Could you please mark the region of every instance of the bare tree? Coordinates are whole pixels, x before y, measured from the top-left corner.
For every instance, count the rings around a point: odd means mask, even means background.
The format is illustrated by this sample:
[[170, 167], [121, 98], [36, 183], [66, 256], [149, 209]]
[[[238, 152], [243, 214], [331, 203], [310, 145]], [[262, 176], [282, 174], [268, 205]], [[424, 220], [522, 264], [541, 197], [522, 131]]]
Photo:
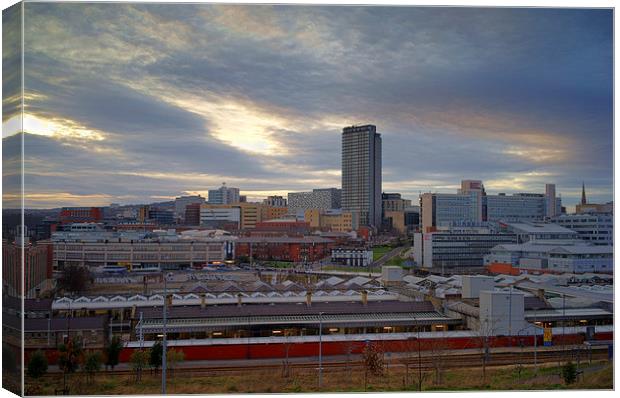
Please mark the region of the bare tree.
[[427, 345], [429, 354], [428, 356], [432, 365], [434, 371], [435, 377], [435, 384], [440, 385], [443, 380], [443, 373], [447, 360], [449, 352], [448, 349], [449, 348], [447, 336], [443, 331], [439, 336], [439, 337], [431, 339]]

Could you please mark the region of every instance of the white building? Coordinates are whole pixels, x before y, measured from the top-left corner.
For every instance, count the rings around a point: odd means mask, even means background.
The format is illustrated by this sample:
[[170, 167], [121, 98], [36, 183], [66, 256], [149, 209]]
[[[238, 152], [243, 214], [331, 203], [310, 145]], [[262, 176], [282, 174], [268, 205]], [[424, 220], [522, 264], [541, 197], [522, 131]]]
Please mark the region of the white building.
[[496, 263], [507, 264], [522, 270], [581, 273], [588, 272], [599, 272], [608, 273], [613, 271], [613, 246], [592, 245], [580, 240], [564, 241], [551, 240], [545, 241], [540, 239], [521, 244], [503, 244], [492, 248], [489, 254], [484, 257], [485, 265]]
[[456, 230], [446, 230], [428, 233], [414, 233], [413, 255], [414, 261], [420, 266], [427, 268], [440, 268], [451, 269], [478, 267], [484, 267], [484, 256], [489, 253], [492, 248], [500, 244], [516, 243], [516, 235], [491, 232], [488, 228], [482, 227], [477, 229], [472, 227], [456, 227]]
[[173, 230], [165, 231], [141, 232], [103, 232], [97, 231], [75, 232], [57, 232], [52, 235], [52, 242], [54, 247], [53, 260], [53, 266], [56, 271], [70, 265], [97, 267], [116, 265], [136, 269], [173, 269], [184, 268], [216, 261], [222, 261], [233, 257], [233, 245], [234, 237], [220, 231], [188, 231], [178, 234]]
[[332, 262], [346, 265], [351, 266], [367, 267], [372, 264], [373, 258], [373, 251], [365, 248], [337, 248], [332, 250], [331, 259]]
[[208, 204], [227, 204], [238, 203], [240, 200], [240, 193], [239, 188], [227, 187], [224, 182], [221, 187], [215, 190], [208, 190]]
[[613, 215], [602, 213], [580, 214], [562, 215], [553, 219], [553, 222], [561, 226], [577, 232], [579, 239], [599, 245], [613, 245]]
[[216, 227], [223, 224], [235, 224], [239, 227], [241, 219], [241, 207], [224, 207], [220, 208], [218, 207], [212, 208], [214, 207], [201, 206], [200, 211], [200, 225]]
[[524, 293], [513, 291], [489, 291], [480, 291], [479, 307], [480, 309], [480, 331], [482, 336], [497, 336], [501, 335], [508, 336], [515, 336], [528, 325], [525, 320], [525, 311], [524, 307], [525, 297]]

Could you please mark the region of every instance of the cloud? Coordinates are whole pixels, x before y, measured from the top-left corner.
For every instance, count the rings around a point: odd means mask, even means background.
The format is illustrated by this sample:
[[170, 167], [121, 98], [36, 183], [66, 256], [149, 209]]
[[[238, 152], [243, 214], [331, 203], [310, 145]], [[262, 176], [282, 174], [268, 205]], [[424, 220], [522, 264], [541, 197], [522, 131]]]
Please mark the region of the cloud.
[[[340, 129], [351, 124], [374, 123], [383, 135], [384, 188], [414, 197], [419, 191], [452, 190], [462, 178], [483, 179], [491, 189], [541, 191], [545, 182], [555, 182], [571, 201], [584, 179], [592, 186], [593, 199], [610, 200], [612, 180], [612, 12], [608, 10], [469, 8], [261, 6], [191, 4], [61, 4], [27, 3], [26, 8], [26, 119], [27, 187], [38, 199], [32, 206], [50, 205], [57, 191], [58, 203], [103, 200], [118, 202], [147, 201], [188, 192], [204, 192], [226, 180], [254, 196], [340, 185]], [[15, 124], [9, 116], [3, 125]], [[15, 105], [5, 101], [5, 110]]]

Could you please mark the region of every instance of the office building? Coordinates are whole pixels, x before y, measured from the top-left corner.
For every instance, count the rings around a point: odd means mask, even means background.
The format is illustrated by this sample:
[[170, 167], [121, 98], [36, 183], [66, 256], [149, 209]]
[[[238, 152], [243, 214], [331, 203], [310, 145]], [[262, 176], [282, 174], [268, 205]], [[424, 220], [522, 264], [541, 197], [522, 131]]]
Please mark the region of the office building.
[[[263, 204], [261, 207], [261, 220], [264, 221], [283, 218], [288, 214], [288, 210], [287, 206], [281, 207], [271, 205]], [[286, 199], [283, 200], [286, 202]]]
[[579, 239], [598, 245], [613, 245], [613, 215], [609, 213], [583, 213], [581, 214], [573, 214], [569, 215], [565, 214], [555, 218], [551, 222], [577, 232]]
[[146, 270], [180, 269], [217, 261], [223, 261], [233, 256], [233, 237], [221, 231], [186, 231], [179, 233], [173, 230], [158, 232], [105, 232], [93, 230], [84, 232], [58, 232], [53, 234], [52, 239], [54, 248], [53, 257], [53, 268], [59, 270], [70, 265], [97, 267], [102, 266], [125, 266], [133, 271]]
[[175, 221], [174, 211], [171, 209], [158, 208], [150, 207], [148, 210], [148, 221], [152, 222], [158, 225], [164, 226], [168, 226], [176, 224]]
[[421, 210], [422, 228], [423, 232], [429, 232], [438, 227], [448, 226], [454, 223], [463, 222], [482, 222], [482, 217], [478, 210], [479, 206], [476, 202], [478, 196], [476, 192], [457, 194], [439, 193], [425, 193], [421, 195]]
[[524, 243], [530, 241], [535, 241], [539, 240], [546, 241], [550, 240], [561, 241], [571, 241], [579, 238], [578, 233], [577, 232], [556, 224], [544, 222], [521, 222], [501, 223], [497, 223], [501, 232], [515, 234], [517, 237], [517, 243]]
[[240, 229], [241, 223], [241, 208], [235, 205], [220, 205], [204, 204], [200, 206], [200, 225], [204, 227], [231, 230], [236, 230]]
[[486, 227], [456, 227], [428, 233], [414, 233], [413, 258], [418, 265], [427, 268], [434, 268], [453, 269], [461, 269], [484, 266], [484, 256], [489, 253], [492, 248], [503, 243], [517, 243], [516, 235], [508, 233], [497, 233]]
[[510, 266], [514, 269], [520, 271], [565, 272], [577, 273], [592, 272], [613, 273], [613, 247], [609, 245], [605, 246], [595, 245], [579, 240], [570, 241], [542, 240], [534, 240], [520, 244], [501, 244], [491, 249], [484, 259], [485, 265], [492, 267], [497, 264]]
[[200, 205], [205, 203], [205, 198], [199, 195], [195, 196], [183, 196], [175, 198], [174, 213], [175, 219], [179, 220], [181, 224], [186, 223], [185, 214], [187, 206], [191, 204], [196, 204]]
[[268, 196], [263, 202], [265, 205], [273, 207], [287, 207], [287, 199], [282, 196], [278, 196], [276, 195], [274, 196]]
[[426, 193], [421, 195], [421, 219], [423, 231], [429, 231], [435, 228], [461, 222], [503, 221], [541, 221], [562, 213], [562, 205], [561, 198], [555, 196], [555, 184], [546, 184], [546, 194], [530, 193], [518, 193], [511, 195], [500, 193], [496, 195], [487, 194], [481, 181], [477, 180], [465, 180], [461, 182], [461, 187], [456, 194], [444, 193]]
[[84, 222], [100, 222], [103, 218], [103, 209], [99, 207], [63, 207], [60, 212], [59, 219], [61, 224], [77, 223]]
[[382, 144], [381, 135], [376, 132], [376, 126], [371, 125], [347, 127], [343, 129], [342, 138], [342, 211], [353, 213], [354, 227], [361, 226], [371, 226], [379, 229], [381, 224], [382, 160]]
[[201, 221], [200, 212], [202, 204], [198, 203], [190, 203], [185, 208], [185, 225], [196, 226], [200, 225]]
[[373, 261], [373, 251], [369, 249], [361, 247], [339, 247], [333, 249], [331, 253], [331, 261], [334, 263], [348, 266], [363, 267], [367, 267], [371, 265]]
[[241, 237], [235, 242], [235, 251], [237, 258], [242, 257], [250, 257], [255, 260], [274, 261], [311, 262], [317, 261], [329, 256], [332, 247], [334, 243], [332, 240], [316, 236], [291, 237], [287, 236], [273, 236], [269, 237], [257, 236]]
[[208, 204], [229, 204], [236, 203], [240, 202], [239, 188], [227, 187], [224, 182], [221, 187], [217, 189], [208, 191]]
[[308, 209], [317, 209], [321, 210], [338, 209], [341, 207], [341, 190], [336, 188], [326, 188], [324, 189], [315, 189], [309, 192], [297, 192], [288, 194], [288, 207], [290, 214], [297, 214]]
[[[25, 241], [23, 247], [17, 242], [9, 242], [3, 239], [2, 246], [2, 264], [3, 292], [9, 295], [16, 297], [23, 295], [27, 298], [35, 297], [36, 290], [44, 291], [53, 287], [52, 278], [52, 246], [50, 241], [40, 241], [35, 244]], [[23, 254], [23, 276], [22, 273], [22, 252]]]

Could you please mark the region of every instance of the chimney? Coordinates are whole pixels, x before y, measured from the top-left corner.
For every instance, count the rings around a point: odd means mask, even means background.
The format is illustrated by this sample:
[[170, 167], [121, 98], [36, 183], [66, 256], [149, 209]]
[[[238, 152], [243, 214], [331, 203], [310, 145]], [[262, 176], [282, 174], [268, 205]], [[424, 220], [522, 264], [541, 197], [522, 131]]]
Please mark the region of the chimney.
[[364, 306], [367, 306], [368, 302], [368, 292], [365, 290], [364, 289], [361, 293], [362, 298], [362, 302]]
[[41, 290], [40, 288], [36, 288], [35, 291], [35, 297], [37, 302], [41, 301], [40, 300], [40, 290]]
[[173, 296], [171, 295], [167, 295], [165, 298], [166, 303], [168, 307], [172, 307], [173, 303]]
[[201, 309], [205, 309], [206, 307], [206, 294], [202, 294], [201, 297], [201, 305], [200, 303]]
[[311, 307], [312, 301], [312, 295], [311, 291], [307, 291], [306, 294], [306, 301], [307, 307]]
[[538, 289], [537, 292], [537, 296], [540, 300], [545, 301], [545, 290], [543, 289]]
[[239, 293], [237, 295], [238, 306], [242, 306], [242, 295], [243, 294]]
[[136, 315], [136, 305], [133, 305], [131, 309], [131, 318], [134, 319]]

